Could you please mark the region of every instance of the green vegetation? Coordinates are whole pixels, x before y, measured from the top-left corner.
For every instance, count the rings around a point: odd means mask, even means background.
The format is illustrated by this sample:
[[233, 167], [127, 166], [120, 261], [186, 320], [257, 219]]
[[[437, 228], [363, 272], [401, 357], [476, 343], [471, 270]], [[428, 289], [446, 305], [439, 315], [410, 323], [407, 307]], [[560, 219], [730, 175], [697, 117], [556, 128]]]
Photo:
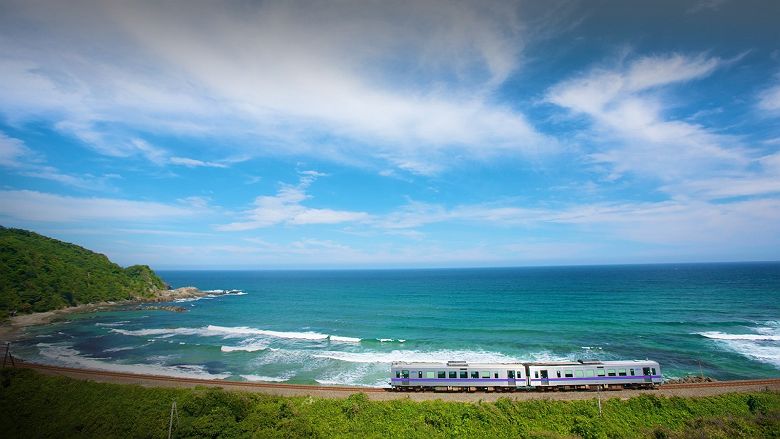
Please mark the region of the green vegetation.
[[636, 438], [685, 438], [780, 437], [780, 392], [760, 392], [697, 398], [667, 398], [648, 395], [625, 400], [611, 399], [603, 403], [603, 416], [599, 416], [596, 401], [517, 401], [502, 399], [494, 403], [414, 402], [405, 399], [382, 402], [368, 400], [365, 394], [357, 394], [342, 400], [323, 399], [308, 397], [285, 397], [202, 388], [186, 389], [158, 388], [86, 382], [66, 378], [45, 376], [29, 370], [6, 369], [0, 372], [0, 430], [7, 437], [167, 437], [171, 404], [177, 401], [178, 421], [173, 437], [414, 437], [435, 438], [439, 437]]
[[153, 296], [154, 292], [165, 287], [164, 282], [146, 265], [136, 265], [124, 269], [111, 261], [104, 255], [93, 252], [76, 245], [63, 242], [28, 231], [0, 226], [0, 318], [15, 310], [22, 313], [45, 311], [70, 306], [101, 301], [118, 300]]

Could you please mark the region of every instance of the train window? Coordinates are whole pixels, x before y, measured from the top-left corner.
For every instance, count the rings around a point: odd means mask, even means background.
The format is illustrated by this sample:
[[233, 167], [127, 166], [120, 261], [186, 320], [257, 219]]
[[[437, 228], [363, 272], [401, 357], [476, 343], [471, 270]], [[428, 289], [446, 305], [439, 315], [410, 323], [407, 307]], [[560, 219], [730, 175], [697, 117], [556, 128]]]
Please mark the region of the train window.
[[522, 378], [523, 374], [522, 371], [517, 371], [516, 376], [518, 378]]
[[418, 378], [421, 378], [419, 379], [423, 378], [423, 371], [419, 371], [418, 374]]
[[402, 376], [403, 378], [408, 379], [409, 377], [409, 370], [402, 370]]
[[565, 377], [569, 378], [573, 377], [573, 372], [570, 368], [569, 370], [565, 370], [564, 374], [565, 376]]
[[499, 376], [498, 372], [495, 372], [494, 374], [494, 378], [497, 378], [495, 379], [499, 378]]
[[395, 376], [396, 374], [396, 378], [400, 378], [400, 371], [396, 371]]
[[646, 375], [650, 375], [650, 369], [649, 367], [645, 367], [644, 369], [643, 367], [643, 375], [648, 376]]
[[438, 371], [437, 373], [437, 377], [440, 379], [442, 379], [446, 378], [446, 372], [444, 371]]
[[507, 371], [507, 378], [510, 379], [514, 379], [515, 377], [515, 372], [511, 370]]
[[656, 369], [654, 368], [652, 368], [652, 375], [656, 375]]
[[556, 374], [557, 378], [560, 378], [561, 376], [561, 372], [560, 370], [556, 370]]
[[605, 376], [605, 370], [601, 368], [600, 368], [598, 369], [597, 370], [597, 376], [601, 377]]
[[468, 374], [467, 371], [463, 370], [465, 371], [460, 371], [460, 377], [461, 379], [465, 379], [468, 378]]
[[481, 378], [485, 379], [489, 379], [491, 375], [491, 372], [489, 371], [482, 371], [481, 374]]
[[534, 376], [535, 378], [539, 378], [539, 373], [538, 371], [534, 371]]
[[449, 371], [449, 378], [452, 379], [456, 379], [457, 377], [457, 372], [455, 371]]
[[608, 369], [607, 371], [607, 375], [610, 376], [616, 376], [616, 374], [615, 369]]
[[629, 372], [631, 376], [635, 376], [635, 369], [631, 368], [633, 369], [629, 369]]
[[583, 376], [583, 371], [581, 370], [576, 370], [575, 372], [575, 376], [578, 378], [582, 378]]
[[426, 371], [425, 374], [425, 378], [430, 379], [435, 378], [435, 372], [433, 371]]
[[585, 376], [588, 377], [594, 377], [594, 370], [592, 369], [587, 369], [585, 372]]
[[626, 369], [619, 369], [618, 371], [618, 375], [621, 376], [626, 376]]
[[479, 372], [477, 371], [472, 371], [471, 374], [471, 378], [479, 378]]

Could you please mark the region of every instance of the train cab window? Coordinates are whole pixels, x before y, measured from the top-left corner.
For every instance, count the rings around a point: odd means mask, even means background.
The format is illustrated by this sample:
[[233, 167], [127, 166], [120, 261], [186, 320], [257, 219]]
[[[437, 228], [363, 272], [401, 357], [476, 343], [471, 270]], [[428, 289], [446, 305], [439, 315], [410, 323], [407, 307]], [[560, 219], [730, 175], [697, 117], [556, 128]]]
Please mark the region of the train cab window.
[[615, 369], [608, 369], [607, 371], [607, 375], [610, 376], [616, 376], [616, 374]]
[[556, 374], [557, 378], [561, 378], [561, 372], [560, 370], [556, 370]]
[[410, 375], [409, 372], [409, 370], [402, 370], [402, 377], [406, 379], [408, 379]]
[[645, 367], [644, 369], [643, 367], [643, 375], [647, 376], [650, 375], [650, 369], [649, 367]]
[[446, 372], [444, 371], [438, 371], [437, 374], [437, 378], [442, 379], [446, 378]]
[[570, 369], [564, 371], [564, 376], [568, 378], [572, 378], [573, 376], [573, 371]]
[[538, 371], [534, 371], [534, 378], [539, 378], [539, 373]]
[[652, 368], [652, 375], [656, 375], [656, 369], [654, 368]]
[[624, 376], [628, 375], [626, 373], [626, 369], [619, 369], [618, 371], [618, 375], [620, 376]]
[[430, 379], [431, 379], [435, 378], [436, 374], [436, 372], [432, 371], [426, 371], [425, 374], [425, 378]]
[[449, 378], [452, 379], [456, 379], [457, 377], [457, 372], [455, 371], [449, 371]]
[[598, 368], [597, 371], [597, 376], [601, 377], [605, 376], [605, 370], [602, 368]]
[[395, 376], [396, 374], [396, 378], [400, 378], [401, 376], [401, 375], [400, 371], [396, 371]]
[[587, 369], [585, 372], [585, 376], [588, 377], [594, 377], [594, 370], [592, 369]]
[[581, 370], [576, 370], [575, 372], [575, 376], [578, 378], [582, 378], [583, 376], [583, 371]]
[[485, 379], [489, 379], [491, 375], [491, 372], [489, 371], [482, 371], [481, 374], [481, 378]]
[[471, 378], [479, 378], [479, 372], [477, 371], [472, 371], [471, 374]]
[[631, 376], [635, 376], [635, 369], [631, 368], [633, 369], [629, 369], [629, 372]]
[[463, 370], [464, 371], [460, 371], [460, 377], [461, 379], [465, 379], [468, 378], [468, 374], [467, 371]]
[[419, 371], [418, 374], [418, 378], [422, 379], [423, 377], [423, 371]]

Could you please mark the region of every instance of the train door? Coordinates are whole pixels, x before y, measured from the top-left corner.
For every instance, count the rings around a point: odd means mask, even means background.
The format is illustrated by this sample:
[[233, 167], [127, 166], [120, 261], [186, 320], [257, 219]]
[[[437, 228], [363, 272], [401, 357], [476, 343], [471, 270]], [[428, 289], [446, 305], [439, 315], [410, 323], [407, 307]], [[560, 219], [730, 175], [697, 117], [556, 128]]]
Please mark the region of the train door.
[[543, 385], [549, 385], [549, 381], [548, 372], [547, 370], [540, 370], [542, 386]]
[[515, 371], [513, 370], [507, 370], [508, 385], [510, 386], [514, 386], [516, 385], [515, 376]]
[[652, 381], [651, 368], [647, 367], [644, 367], [643, 369], [644, 381], [647, 383], [651, 383]]

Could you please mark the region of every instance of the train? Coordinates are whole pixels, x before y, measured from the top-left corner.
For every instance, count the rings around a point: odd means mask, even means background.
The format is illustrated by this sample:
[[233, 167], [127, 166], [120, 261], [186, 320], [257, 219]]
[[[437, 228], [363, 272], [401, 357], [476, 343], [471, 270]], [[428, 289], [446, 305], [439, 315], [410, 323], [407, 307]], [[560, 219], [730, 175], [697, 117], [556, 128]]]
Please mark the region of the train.
[[446, 363], [430, 362], [391, 362], [390, 387], [397, 391], [465, 391], [584, 390], [635, 388], [656, 388], [663, 380], [659, 363], [649, 360], [604, 361], [592, 360], [578, 360], [576, 361], [542, 362], [492, 363], [470, 363], [463, 361], [450, 361]]

